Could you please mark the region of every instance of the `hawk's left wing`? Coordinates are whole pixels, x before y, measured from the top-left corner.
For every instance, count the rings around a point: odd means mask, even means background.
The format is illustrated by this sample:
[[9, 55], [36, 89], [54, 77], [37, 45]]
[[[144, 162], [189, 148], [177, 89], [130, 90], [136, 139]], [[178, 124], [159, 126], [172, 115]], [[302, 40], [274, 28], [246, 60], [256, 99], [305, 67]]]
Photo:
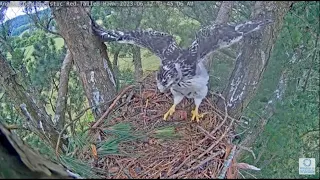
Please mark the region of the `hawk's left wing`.
[[105, 42], [115, 41], [119, 43], [124, 43], [136, 45], [148, 49], [160, 58], [165, 63], [169, 59], [175, 59], [179, 54], [181, 50], [177, 44], [173, 36], [169, 34], [157, 31], [149, 30], [126, 31], [109, 30], [105, 30], [93, 21], [92, 22], [93, 26], [92, 27], [94, 33], [98, 36]]
[[191, 45], [188, 49], [191, 55], [198, 60], [204, 59], [205, 56], [218, 49], [228, 47], [235, 43], [240, 41], [245, 35], [255, 31], [259, 30], [267, 24], [271, 23], [271, 20], [267, 20], [263, 21], [248, 21], [248, 22], [236, 25], [224, 24], [218, 24], [206, 27], [202, 29], [197, 33], [195, 41]]

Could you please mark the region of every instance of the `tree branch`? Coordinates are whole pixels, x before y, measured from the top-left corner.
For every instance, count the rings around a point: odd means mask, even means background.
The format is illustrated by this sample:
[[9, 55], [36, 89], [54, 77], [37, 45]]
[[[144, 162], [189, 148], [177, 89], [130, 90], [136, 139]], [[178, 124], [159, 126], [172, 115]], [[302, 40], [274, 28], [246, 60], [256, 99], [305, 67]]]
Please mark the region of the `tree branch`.
[[[232, 9], [234, 2], [232, 1], [223, 1], [218, 12], [217, 18], [215, 19], [215, 23], [219, 24], [223, 24], [227, 23], [230, 17], [231, 11], [232, 13]], [[208, 67], [208, 73], [212, 72], [212, 67], [211, 69], [213, 62], [213, 58], [214, 54], [211, 54], [207, 59], [206, 63], [205, 61], [205, 66]], [[219, 50], [219, 52], [223, 52], [221, 53], [225, 54], [227, 53], [227, 50]]]
[[56, 110], [55, 115], [53, 119], [53, 121], [58, 128], [58, 129], [62, 129], [65, 123], [65, 112], [66, 108], [67, 100], [68, 87], [69, 75], [72, 65], [72, 58], [71, 54], [69, 50], [67, 50], [67, 53], [63, 62], [60, 73], [59, 87], [58, 91], [58, 95], [56, 103]]
[[36, 100], [35, 96], [27, 92], [25, 88], [19, 83], [19, 76], [13, 70], [8, 63], [8, 62], [4, 56], [0, 54], [0, 84], [4, 89], [8, 96], [12, 99], [16, 106], [15, 107], [19, 113], [20, 113], [32, 122], [32, 127], [39, 136], [43, 139], [50, 143], [54, 147], [58, 138], [58, 134], [53, 125], [50, 117], [44, 108], [43, 104], [38, 104]]
[[215, 21], [217, 24], [226, 23], [227, 23], [230, 17], [232, 10], [232, 9], [234, 2], [232, 1], [223, 1], [218, 13], [218, 14]]
[[39, 21], [41, 21], [39, 15], [38, 17], [38, 12], [36, 8], [35, 9], [35, 13], [34, 13], [35, 15], [34, 16], [31, 14], [27, 12], [26, 14], [31, 18], [37, 27], [44, 30], [45, 32], [50, 33], [54, 35], [56, 35], [62, 37], [58, 32], [51, 31], [49, 28], [49, 25], [53, 18], [54, 17], [50, 17], [50, 18], [47, 24], [45, 25], [44, 25]]

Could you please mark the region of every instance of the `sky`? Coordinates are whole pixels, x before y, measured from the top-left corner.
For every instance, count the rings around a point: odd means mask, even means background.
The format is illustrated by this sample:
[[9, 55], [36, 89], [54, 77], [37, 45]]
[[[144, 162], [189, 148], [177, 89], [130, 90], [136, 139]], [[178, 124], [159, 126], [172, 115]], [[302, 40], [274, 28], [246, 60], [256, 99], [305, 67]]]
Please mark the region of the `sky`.
[[[9, 5], [6, 7], [8, 7], [6, 13], [5, 17], [4, 22], [8, 20], [18, 16], [21, 15], [25, 15], [25, 13], [23, 11], [23, 7], [20, 3], [24, 2], [22, 1], [11, 1]], [[41, 8], [38, 9], [41, 10], [48, 8], [46, 7], [43, 7]]]

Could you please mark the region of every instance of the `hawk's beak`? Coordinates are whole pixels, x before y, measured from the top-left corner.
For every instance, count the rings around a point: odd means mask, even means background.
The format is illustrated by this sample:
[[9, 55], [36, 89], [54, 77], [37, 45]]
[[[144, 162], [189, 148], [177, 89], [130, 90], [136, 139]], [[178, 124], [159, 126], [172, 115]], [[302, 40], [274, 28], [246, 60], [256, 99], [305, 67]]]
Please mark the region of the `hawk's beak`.
[[161, 93], [165, 92], [165, 88], [159, 88], [158, 86], [158, 88]]
[[160, 92], [163, 93], [164, 92], [166, 88], [165, 87], [160, 84], [162, 83], [157, 82], [157, 86]]

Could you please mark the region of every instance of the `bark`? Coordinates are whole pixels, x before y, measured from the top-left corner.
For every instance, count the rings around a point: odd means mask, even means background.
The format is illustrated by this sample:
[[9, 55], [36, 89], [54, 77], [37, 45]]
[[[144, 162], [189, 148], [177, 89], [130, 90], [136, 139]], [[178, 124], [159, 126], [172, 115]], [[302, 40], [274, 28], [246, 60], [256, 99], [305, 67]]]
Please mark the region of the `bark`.
[[34, 151], [26, 145], [25, 145], [21, 139], [9, 130], [1, 123], [0, 124], [0, 172], [1, 170], [0, 177], [2, 179], [11, 178], [15, 179], [26, 178], [30, 179], [57, 178], [63, 178], [80, 177], [78, 176], [72, 176], [64, 167], [44, 158], [39, 154]]
[[[268, 122], [269, 119], [274, 115], [275, 111], [275, 107], [277, 102], [281, 102], [285, 93], [286, 87], [287, 87], [287, 83], [288, 75], [286, 70], [283, 70], [281, 75], [276, 89], [266, 105], [257, 124], [257, 126], [252, 129], [252, 133], [246, 136], [246, 138], [241, 142], [241, 146], [246, 147], [250, 147], [264, 130], [265, 126]], [[243, 151], [239, 151], [237, 155], [237, 156], [241, 156]]]
[[[265, 126], [269, 121], [269, 119], [273, 116], [276, 111], [276, 105], [277, 103], [282, 101], [284, 97], [285, 92], [288, 87], [288, 81], [289, 79], [288, 74], [291, 73], [288, 67], [284, 67], [281, 73], [277, 86], [272, 95], [269, 99], [262, 112], [259, 116], [258, 122], [252, 127], [250, 129], [250, 134], [246, 135], [245, 139], [242, 140], [241, 145], [243, 147], [251, 147], [252, 145], [261, 134], [264, 130]], [[290, 63], [294, 63], [297, 59], [300, 59], [303, 54], [301, 50], [300, 49], [296, 49], [289, 61]], [[237, 155], [237, 157], [241, 157], [244, 152], [241, 148]]]
[[[133, 46], [132, 48], [133, 54], [133, 60], [135, 72], [134, 71], [135, 80], [138, 81], [142, 78], [143, 74], [142, 64], [141, 59], [141, 48], [137, 46]], [[143, 9], [141, 9], [141, 11], [136, 18], [135, 29], [138, 29], [141, 23], [141, 22], [143, 15]]]
[[57, 97], [55, 114], [53, 120], [54, 124], [58, 127], [57, 128], [62, 130], [65, 124], [65, 114], [67, 103], [68, 84], [69, 80], [69, 75], [72, 65], [72, 58], [69, 50], [67, 50], [67, 53], [63, 62], [60, 73], [59, 87], [58, 92], [58, 97]]
[[49, 142], [52, 147], [55, 147], [56, 145], [59, 134], [59, 130], [56, 129], [53, 124], [50, 117], [45, 110], [45, 106], [37, 104], [37, 99], [21, 85], [20, 80], [19, 75], [12, 70], [6, 60], [5, 57], [0, 54], [0, 84], [5, 91], [5, 92], [12, 100], [15, 105], [16, 110], [23, 116], [25, 117], [29, 128], [34, 132], [39, 135], [39, 137], [48, 142]]
[[118, 65], [118, 60], [120, 52], [123, 46], [120, 46], [114, 53], [114, 57], [112, 66], [114, 71], [114, 74], [116, 82], [116, 90], [118, 91], [120, 86], [119, 81], [119, 77], [120, 73]]
[[[255, 11], [252, 13], [253, 19], [273, 19], [274, 23], [264, 29], [250, 34], [244, 38], [236, 61], [236, 65], [232, 73], [226, 88], [223, 92], [223, 96], [225, 97], [229, 115], [238, 118], [243, 110], [248, 104], [255, 94], [269, 60], [273, 47], [281, 28], [284, 17], [293, 2], [287, 2], [283, 1], [279, 2], [271, 1], [266, 1], [264, 2], [257, 2], [255, 5]], [[219, 108], [223, 110], [224, 104], [223, 100], [218, 100], [217, 104]]]
[[132, 47], [133, 53], [133, 59], [134, 67], [135, 71], [134, 72], [135, 80], [137, 81], [141, 79], [143, 75], [143, 72], [141, 60], [141, 51], [140, 47], [134, 46]]
[[219, 24], [220, 24], [223, 23], [221, 24], [227, 23], [230, 17], [232, 10], [233, 4], [234, 6], [234, 1], [223, 1], [221, 5], [215, 22]]
[[93, 107], [92, 111], [96, 120], [98, 119], [108, 107], [108, 102], [116, 95], [116, 85], [111, 63], [108, 58], [106, 45], [102, 42], [92, 32], [90, 19], [87, 11], [89, 7], [81, 6], [69, 7], [67, 8], [52, 6], [51, 9], [54, 16], [60, 32], [71, 54], [79, 75], [87, 97], [89, 105]]

